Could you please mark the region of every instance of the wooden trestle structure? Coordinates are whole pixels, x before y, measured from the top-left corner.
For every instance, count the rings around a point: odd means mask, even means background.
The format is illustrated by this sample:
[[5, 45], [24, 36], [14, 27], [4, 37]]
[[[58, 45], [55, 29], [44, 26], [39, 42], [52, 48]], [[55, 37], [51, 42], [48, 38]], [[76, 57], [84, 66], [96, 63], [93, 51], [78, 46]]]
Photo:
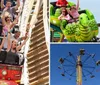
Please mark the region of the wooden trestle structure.
[[28, 66], [28, 70], [29, 74], [28, 73], [29, 77], [29, 84], [32, 85], [49, 85], [49, 54], [48, 49], [46, 44], [45, 33], [44, 29], [43, 16], [43, 6], [41, 6], [40, 10], [37, 17], [38, 21], [37, 22], [35, 25], [35, 27], [32, 31], [31, 37], [30, 40], [30, 44], [29, 46], [30, 48], [27, 55], [27, 59], [28, 63], [27, 62]]

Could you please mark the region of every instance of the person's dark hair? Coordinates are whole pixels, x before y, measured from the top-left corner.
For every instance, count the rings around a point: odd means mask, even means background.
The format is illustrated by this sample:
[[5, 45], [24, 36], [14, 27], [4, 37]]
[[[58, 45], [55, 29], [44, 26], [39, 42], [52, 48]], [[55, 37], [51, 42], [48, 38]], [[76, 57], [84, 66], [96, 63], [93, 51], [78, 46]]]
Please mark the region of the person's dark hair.
[[11, 2], [11, 0], [7, 0], [6, 3], [9, 2]]
[[15, 33], [22, 33], [18, 30], [15, 30], [14, 34]]
[[71, 16], [69, 17], [73, 18], [71, 14], [68, 13], [68, 12], [67, 9], [62, 9], [62, 13], [64, 11], [66, 16], [68, 14]]
[[[14, 41], [15, 40], [12, 40], [12, 44]], [[18, 46], [18, 44], [15, 45]], [[13, 49], [16, 50], [16, 48]]]
[[7, 21], [7, 19], [11, 17], [8, 16], [6, 17], [5, 18], [6, 23]]
[[18, 15], [18, 12], [13, 13], [16, 15]]
[[65, 15], [69, 14], [68, 13], [66, 9], [63, 9], [62, 12], [65, 12]]
[[70, 7], [70, 11], [72, 9], [76, 9], [76, 5], [74, 5]]

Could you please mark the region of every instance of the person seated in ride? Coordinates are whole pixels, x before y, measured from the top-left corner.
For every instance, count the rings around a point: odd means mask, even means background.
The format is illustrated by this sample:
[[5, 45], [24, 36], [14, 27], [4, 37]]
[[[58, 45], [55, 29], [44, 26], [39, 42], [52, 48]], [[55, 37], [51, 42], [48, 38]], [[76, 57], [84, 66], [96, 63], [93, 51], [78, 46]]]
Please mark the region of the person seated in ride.
[[56, 2], [56, 6], [60, 7], [65, 6], [65, 8], [68, 4], [69, 3], [65, 0], [59, 0]]
[[9, 28], [8, 35], [8, 43], [7, 52], [7, 56], [5, 62], [6, 64], [17, 65], [19, 64], [18, 60], [19, 61], [18, 57], [19, 59], [18, 52], [23, 46], [23, 44], [24, 46], [28, 39], [28, 35], [27, 37], [23, 42], [21, 45], [17, 45], [17, 41], [16, 40], [12, 40], [11, 42], [11, 33]]
[[68, 13], [66, 9], [67, 8], [63, 8], [62, 10], [62, 14], [57, 18], [60, 20], [67, 20], [69, 22], [67, 23], [72, 23], [73, 21], [73, 20], [69, 14]]
[[17, 29], [14, 30], [16, 31], [12, 34], [11, 32], [11, 39], [13, 40], [14, 39], [18, 42], [20, 42], [26, 39], [29, 32], [30, 26], [29, 22], [26, 27], [26, 32], [25, 36], [20, 37], [21, 32]]
[[21, 32], [18, 30], [17, 29], [13, 35], [11, 32], [11, 40], [16, 40], [17, 42], [18, 43], [24, 41], [22, 40], [26, 40], [27, 36], [27, 32], [25, 35], [25, 36], [20, 37]]
[[11, 19], [13, 22], [14, 14], [20, 5], [20, 0], [17, 0], [17, 5], [15, 6], [11, 6], [12, 4], [10, 0], [6, 0], [6, 5], [4, 5], [4, 0], [1, 0], [1, 8], [3, 12], [2, 14], [6, 14], [4, 13], [7, 12], [10, 14], [11, 18]]
[[[27, 38], [27, 35], [20, 37], [21, 32], [19, 30], [15, 30], [15, 32], [13, 33], [11, 33], [11, 40], [16, 40], [16, 42], [20, 44], [21, 42]], [[2, 50], [4, 50], [4, 52], [7, 48], [7, 43], [8, 45], [7, 40], [6, 38], [6, 42], [5, 42]]]
[[79, 15], [78, 11], [79, 7], [79, 0], [77, 0], [77, 5], [75, 6], [73, 6], [69, 9], [67, 9], [68, 13], [72, 16], [75, 22], [78, 21]]
[[12, 29], [17, 23], [18, 22], [18, 18], [16, 18], [12, 23], [10, 15], [8, 17], [8, 12], [6, 12], [7, 14], [7, 16], [3, 15], [2, 16], [2, 21], [3, 29], [6, 33], [6, 36], [8, 32], [8, 28]]

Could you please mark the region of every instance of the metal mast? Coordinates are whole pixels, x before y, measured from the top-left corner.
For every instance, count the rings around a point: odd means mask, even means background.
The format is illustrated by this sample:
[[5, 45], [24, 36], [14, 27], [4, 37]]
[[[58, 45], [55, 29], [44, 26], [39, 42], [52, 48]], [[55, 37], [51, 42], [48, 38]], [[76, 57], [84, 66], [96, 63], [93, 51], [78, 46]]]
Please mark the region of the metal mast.
[[68, 78], [68, 74], [70, 78], [68, 79], [71, 80], [71, 77], [76, 77], [77, 85], [82, 85], [82, 82], [83, 78], [86, 82], [86, 79], [87, 81], [86, 76], [90, 75], [90, 78], [94, 78], [95, 76], [94, 77], [93, 73], [96, 67], [97, 64], [97, 67], [100, 63], [100, 61], [96, 62], [95, 57], [94, 58], [95, 54], [92, 54], [86, 53], [84, 49], [79, 49], [81, 50], [77, 53], [79, 54], [74, 56], [70, 51], [68, 55], [68, 56], [64, 58], [60, 58], [59, 63], [60, 61], [61, 66], [57, 67], [61, 70], [63, 69], [63, 73], [61, 73], [62, 76], [66, 76], [66, 73]]
[[80, 49], [80, 53], [77, 57], [77, 64], [76, 68], [77, 72], [77, 85], [82, 85], [82, 65], [81, 58], [83, 54], [84, 56], [84, 52], [85, 50], [84, 49]]

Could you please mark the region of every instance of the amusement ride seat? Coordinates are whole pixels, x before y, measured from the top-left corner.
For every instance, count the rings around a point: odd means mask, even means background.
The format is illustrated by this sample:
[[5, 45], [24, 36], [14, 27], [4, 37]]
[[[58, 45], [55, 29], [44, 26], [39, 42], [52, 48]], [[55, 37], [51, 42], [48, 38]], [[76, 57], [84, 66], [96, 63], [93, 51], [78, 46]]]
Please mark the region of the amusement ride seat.
[[4, 62], [6, 58], [7, 52], [5, 51], [0, 51], [0, 63], [3, 64], [4, 64]]

